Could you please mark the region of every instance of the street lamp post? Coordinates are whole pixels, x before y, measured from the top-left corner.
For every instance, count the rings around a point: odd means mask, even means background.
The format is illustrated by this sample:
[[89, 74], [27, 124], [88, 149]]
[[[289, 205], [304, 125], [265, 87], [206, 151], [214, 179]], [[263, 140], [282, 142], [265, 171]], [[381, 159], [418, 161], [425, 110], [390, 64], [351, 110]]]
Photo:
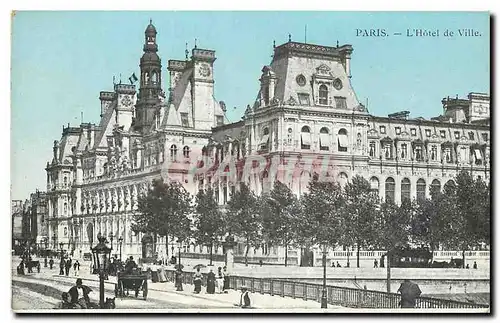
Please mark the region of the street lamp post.
[[57, 248], [56, 241], [56, 235], [54, 234], [52, 238], [53, 242], [53, 247], [56, 251]]
[[323, 262], [323, 286], [321, 300], [321, 308], [327, 308], [327, 298], [326, 279], [326, 247], [324, 247], [323, 250], [323, 254], [322, 258]]
[[118, 240], [119, 244], [119, 258], [121, 263], [122, 260], [122, 247], [123, 239], [121, 236]]
[[104, 307], [104, 280], [106, 276], [107, 268], [111, 251], [111, 250], [106, 244], [106, 237], [104, 237], [99, 234], [97, 237], [99, 242], [94, 248], [90, 248], [93, 254], [94, 266], [99, 275], [99, 304], [101, 309], [105, 308]]
[[113, 233], [110, 233], [109, 236], [111, 244], [111, 250], [113, 250], [113, 240], [114, 236]]
[[64, 244], [61, 242], [59, 244], [61, 255], [61, 259], [63, 259], [63, 251], [64, 253], [63, 246]]

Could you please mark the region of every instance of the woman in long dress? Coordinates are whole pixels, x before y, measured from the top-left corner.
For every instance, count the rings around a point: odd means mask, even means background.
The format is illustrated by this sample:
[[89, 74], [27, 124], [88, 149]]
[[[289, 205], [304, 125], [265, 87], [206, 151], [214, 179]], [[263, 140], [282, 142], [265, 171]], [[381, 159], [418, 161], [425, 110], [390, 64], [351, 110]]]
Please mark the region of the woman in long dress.
[[178, 268], [175, 273], [175, 283], [176, 291], [183, 291], [182, 282], [182, 270], [179, 268]]
[[199, 294], [201, 291], [202, 279], [202, 275], [200, 271], [200, 269], [198, 266], [197, 270], [194, 275], [193, 278], [195, 288], [194, 289], [194, 293]]
[[215, 292], [215, 275], [212, 270], [211, 268], [210, 271], [207, 276], [207, 294], [214, 294]]

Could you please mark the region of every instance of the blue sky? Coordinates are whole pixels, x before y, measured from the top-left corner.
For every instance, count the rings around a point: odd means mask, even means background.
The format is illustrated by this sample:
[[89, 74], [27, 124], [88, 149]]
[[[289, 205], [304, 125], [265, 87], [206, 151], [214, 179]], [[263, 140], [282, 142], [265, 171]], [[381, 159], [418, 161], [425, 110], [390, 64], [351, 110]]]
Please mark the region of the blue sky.
[[[159, 54], [162, 59], [164, 88], [168, 81], [166, 66], [168, 59], [183, 59], [186, 41], [192, 49], [196, 37], [199, 48], [216, 49], [215, 76], [215, 93], [218, 100], [224, 100], [228, 109], [228, 118], [233, 121], [239, 120], [246, 106], [255, 100], [261, 68], [271, 61], [273, 39], [278, 45], [287, 41], [289, 32], [294, 41], [304, 42], [304, 26], [307, 25], [307, 43], [335, 46], [337, 39], [340, 44], [351, 44], [354, 49], [352, 57], [352, 84], [360, 100], [364, 103], [368, 97], [371, 114], [382, 115], [406, 109], [414, 116], [432, 117], [442, 113], [440, 100], [447, 96], [465, 96], [469, 91], [490, 93], [490, 42], [488, 13], [422, 13], [314, 12], [135, 12], [130, 11], [114, 12], [48, 12], [18, 12], [12, 20], [11, 117], [11, 157], [12, 199], [24, 199], [37, 188], [45, 190], [46, 180], [45, 165], [52, 157], [52, 141], [60, 138], [63, 124], [79, 125], [82, 111], [86, 122], [98, 123], [100, 110], [99, 91], [112, 89], [113, 75], [118, 81], [120, 72], [124, 83], [133, 72], [139, 75], [139, 61], [144, 40], [144, 30], [151, 18], [158, 31]], [[410, 38], [405, 36], [407, 28], [440, 29], [440, 38]], [[390, 33], [390, 37], [356, 37], [356, 29], [384, 28]], [[444, 37], [443, 32], [448, 29], [457, 33], [459, 28], [474, 29], [482, 34], [478, 37]], [[392, 32], [402, 32], [403, 36], [392, 36]]]

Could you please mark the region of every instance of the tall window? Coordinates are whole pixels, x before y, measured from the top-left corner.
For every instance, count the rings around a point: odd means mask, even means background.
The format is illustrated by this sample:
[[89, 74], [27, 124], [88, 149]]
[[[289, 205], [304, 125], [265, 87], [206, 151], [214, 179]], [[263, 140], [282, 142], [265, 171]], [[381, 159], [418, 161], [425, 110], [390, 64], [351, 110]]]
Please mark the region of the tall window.
[[448, 147], [444, 149], [444, 153], [445, 159], [447, 163], [452, 163], [451, 149], [452, 148]]
[[191, 149], [187, 146], [184, 146], [183, 151], [183, 155], [185, 158], [189, 158], [190, 150]]
[[319, 104], [323, 105], [327, 105], [328, 103], [328, 89], [326, 85], [322, 84], [319, 88]]
[[425, 198], [426, 183], [424, 179], [420, 179], [417, 181], [416, 188], [416, 195], [417, 201], [421, 201], [425, 200], [426, 196]]
[[343, 109], [347, 109], [346, 98], [344, 97], [335, 97], [335, 103], [337, 108]]
[[469, 138], [470, 140], [474, 140], [474, 132], [470, 131], [472, 132], [469, 132]]
[[391, 144], [387, 142], [385, 143], [384, 144], [384, 155], [386, 159], [390, 159], [392, 158], [391, 149]]
[[405, 143], [403, 144], [401, 144], [401, 159], [406, 159], [408, 155], [407, 150], [408, 150], [407, 148], [407, 144]]
[[370, 182], [370, 184], [371, 192], [376, 194], [377, 197], [379, 193], [379, 181], [377, 177], [371, 177]]
[[422, 150], [422, 146], [421, 145], [417, 145], [415, 148], [415, 158], [418, 162], [419, 161], [423, 160]]
[[431, 147], [431, 151], [430, 158], [432, 161], [436, 161], [437, 159], [437, 147], [436, 145], [432, 145]]
[[188, 113], [182, 112], [180, 113], [181, 117], [181, 122], [183, 127], [187, 127], [189, 126], [189, 122]]
[[371, 141], [369, 145], [369, 156], [373, 158], [375, 157], [375, 151], [376, 143], [373, 141]]
[[407, 200], [411, 200], [411, 183], [409, 179], [408, 178], [404, 178], [401, 183], [401, 199], [402, 201]]
[[439, 180], [436, 179], [432, 181], [430, 190], [431, 194], [433, 194], [437, 193], [441, 191], [441, 184]]
[[347, 152], [348, 142], [346, 129], [340, 129], [338, 133], [338, 151], [341, 152]]
[[170, 153], [171, 161], [176, 161], [177, 157], [177, 149], [176, 145], [172, 145], [170, 148]]
[[263, 132], [260, 143], [260, 149], [265, 150], [269, 149], [269, 128], [267, 127], [266, 126], [263, 130]]
[[328, 151], [329, 149], [330, 144], [329, 137], [329, 132], [327, 128], [325, 127], [324, 127], [320, 129], [320, 150]]
[[301, 149], [310, 149], [311, 145], [311, 141], [310, 128], [307, 126], [303, 126], [301, 130]]
[[390, 177], [386, 179], [385, 186], [385, 198], [386, 202], [394, 202], [395, 200], [395, 182], [393, 178], [391, 177]]

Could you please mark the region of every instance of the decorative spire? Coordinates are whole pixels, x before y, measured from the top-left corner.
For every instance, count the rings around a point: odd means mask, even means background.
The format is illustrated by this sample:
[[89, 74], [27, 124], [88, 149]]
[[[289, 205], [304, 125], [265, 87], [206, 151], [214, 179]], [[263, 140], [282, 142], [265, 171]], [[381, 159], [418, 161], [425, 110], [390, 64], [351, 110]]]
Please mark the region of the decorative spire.
[[150, 17], [150, 24], [152, 24], [152, 19]]
[[188, 42], [186, 42], [185, 45], [185, 59], [187, 62], [188, 58], [189, 51], [188, 48]]
[[277, 48], [276, 47], [276, 44], [274, 39], [273, 41], [273, 49]]
[[197, 49], [197, 40], [195, 37], [195, 44], [194, 48]]
[[288, 37], [288, 41], [291, 42], [291, 35], [289, 32]]
[[336, 45], [337, 49], [339, 46], [339, 41], [337, 40]]

